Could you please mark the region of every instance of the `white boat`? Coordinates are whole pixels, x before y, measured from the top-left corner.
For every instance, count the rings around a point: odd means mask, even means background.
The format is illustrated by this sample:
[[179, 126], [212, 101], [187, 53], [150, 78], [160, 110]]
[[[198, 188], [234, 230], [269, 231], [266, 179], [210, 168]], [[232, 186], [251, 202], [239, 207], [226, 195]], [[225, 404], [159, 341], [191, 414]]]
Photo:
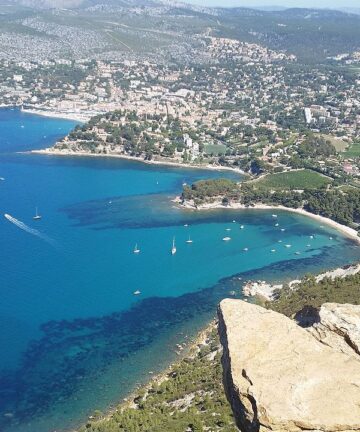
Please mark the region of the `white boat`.
[[272, 214], [273, 219], [274, 218], [277, 218], [277, 215], [276, 214]]
[[300, 255], [302, 253], [298, 251], [294, 253], [297, 255]]
[[193, 241], [189, 235], [189, 237], [187, 241], [186, 239], [186, 243], [190, 244], [194, 242]]
[[141, 291], [137, 290], [133, 292], [133, 295], [140, 295], [141, 293]]
[[291, 244], [286, 244], [285, 246], [286, 248], [290, 248], [291, 246]]
[[333, 237], [329, 237], [329, 240], [333, 240]]
[[278, 240], [278, 243], [282, 243], [282, 240]]
[[279, 223], [277, 223], [276, 222], [275, 227], [278, 227], [279, 225]]
[[134, 248], [133, 253], [136, 254], [140, 253], [140, 248], [139, 250], [137, 243]]
[[188, 227], [189, 225], [188, 224], [184, 224], [184, 227]]
[[315, 237], [312, 235], [310, 235], [310, 239], [313, 239]]
[[283, 232], [286, 230], [283, 228], [280, 230]]
[[33, 218], [35, 220], [39, 220], [43, 217], [42, 216], [38, 214], [38, 208], [36, 207], [35, 217], [34, 215]]
[[171, 252], [172, 255], [175, 255], [177, 251], [175, 243], [175, 238], [174, 236], [173, 241]]
[[244, 225], [242, 225], [241, 224], [240, 229], [244, 229]]
[[271, 251], [272, 253], [276, 252], [276, 249], [272, 249]]
[[307, 244], [307, 247], [311, 247], [311, 245], [309, 244]]
[[242, 250], [247, 251], [248, 251], [248, 248], [246, 247]]
[[234, 223], [236, 223], [236, 220], [231, 221]]
[[225, 237], [221, 240], [226, 241], [230, 241], [231, 239], [231, 237]]
[[226, 228], [226, 231], [231, 231], [231, 228]]
[[5, 181], [5, 178], [4, 177], [0, 177], [0, 181]]

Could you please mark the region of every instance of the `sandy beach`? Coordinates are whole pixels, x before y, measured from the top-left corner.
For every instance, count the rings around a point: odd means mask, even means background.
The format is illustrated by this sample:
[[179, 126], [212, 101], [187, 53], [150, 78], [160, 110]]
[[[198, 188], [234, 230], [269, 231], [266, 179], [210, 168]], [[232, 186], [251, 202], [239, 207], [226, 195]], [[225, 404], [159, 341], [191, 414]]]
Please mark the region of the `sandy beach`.
[[55, 150], [51, 148], [40, 150], [33, 150], [28, 153], [48, 155], [57, 156], [69, 156], [84, 157], [107, 158], [114, 158], [127, 160], [139, 162], [151, 165], [159, 165], [170, 166], [193, 169], [215, 170], [218, 171], [231, 171], [236, 173], [240, 175], [248, 175], [243, 171], [239, 169], [229, 167], [225, 167], [216, 165], [185, 164], [180, 162], [174, 162], [167, 160], [145, 160], [139, 157], [122, 154], [96, 154], [88, 152], [74, 152], [66, 150]]
[[347, 226], [320, 215], [313, 214], [301, 208], [291, 208], [283, 206], [271, 206], [263, 204], [259, 204], [249, 207], [239, 203], [233, 203], [225, 206], [219, 200], [212, 203], [200, 205], [196, 207], [193, 203], [181, 203], [180, 197], [178, 197], [173, 201], [185, 209], [200, 211], [207, 210], [225, 209], [254, 210], [267, 210], [276, 211], [280, 210], [294, 213], [309, 217], [316, 220], [322, 224], [326, 224], [336, 229], [343, 234], [359, 243], [360, 245], [360, 238], [356, 230]]
[[79, 113], [56, 111], [37, 109], [31, 109], [21, 108], [21, 111], [24, 113], [42, 116], [45, 117], [62, 119], [79, 121], [83, 123], [89, 121], [95, 114]]

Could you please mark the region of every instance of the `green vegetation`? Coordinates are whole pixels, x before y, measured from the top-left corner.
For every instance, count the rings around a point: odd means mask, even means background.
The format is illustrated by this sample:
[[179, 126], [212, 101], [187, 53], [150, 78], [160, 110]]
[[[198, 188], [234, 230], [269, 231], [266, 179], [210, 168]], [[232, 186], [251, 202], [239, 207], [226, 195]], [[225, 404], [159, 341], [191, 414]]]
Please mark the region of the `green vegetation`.
[[360, 141], [356, 141], [358, 142], [355, 142], [343, 153], [344, 157], [355, 158], [360, 157]]
[[221, 352], [217, 332], [214, 327], [208, 336], [206, 345], [200, 345], [200, 349], [184, 359], [178, 364], [173, 367], [161, 383], [154, 382], [139, 391], [134, 398], [135, 407], [131, 406], [121, 406], [107, 419], [89, 421], [79, 432], [171, 432], [192, 432], [211, 431], [234, 432], [238, 431], [235, 425], [231, 409], [224, 393], [222, 381], [222, 369], [220, 360]]
[[227, 148], [225, 145], [221, 144], [206, 144], [204, 147], [204, 152], [209, 155], [213, 154], [216, 155], [221, 155], [226, 153]]
[[311, 158], [320, 156], [321, 157], [328, 157], [335, 154], [336, 152], [335, 148], [329, 140], [326, 140], [322, 137], [314, 135], [311, 135], [301, 143], [297, 146], [297, 152], [300, 158], [304, 158], [309, 157]]
[[258, 187], [258, 182], [249, 181], [238, 184], [229, 180], [220, 179], [216, 180], [208, 180], [194, 183], [191, 187], [185, 187], [181, 198], [185, 201], [193, 200], [195, 205], [211, 202], [215, 200], [221, 201], [225, 204], [232, 202], [240, 203], [248, 207], [254, 206], [255, 204], [280, 205], [292, 208], [302, 208], [312, 213], [321, 215], [343, 224], [353, 227], [357, 227], [360, 222], [360, 190], [357, 188], [340, 189], [330, 188], [325, 184], [321, 187], [315, 188], [311, 185], [302, 191], [288, 189], [288, 186], [281, 188], [273, 190], [268, 187]]
[[329, 278], [325, 278], [321, 281], [317, 283], [313, 276], [308, 276], [301, 282], [297, 288], [293, 290], [286, 286], [276, 292], [276, 299], [272, 302], [267, 302], [265, 306], [289, 317], [293, 317], [298, 312], [307, 307], [320, 308], [323, 303], [330, 302], [334, 302], [342, 304], [346, 303], [360, 305], [360, 273], [342, 278], [336, 278], [332, 280]]
[[224, 205], [231, 200], [237, 199], [239, 195], [239, 186], [234, 182], [230, 180], [226, 179], [213, 179], [211, 180], [202, 180], [194, 183], [191, 187], [187, 185], [183, 187], [182, 199], [186, 201], [193, 200], [196, 205], [215, 200], [220, 197]]
[[344, 141], [340, 139], [335, 139], [333, 136], [329, 135], [322, 135], [322, 138], [327, 141], [331, 143], [331, 145], [335, 148], [337, 152], [343, 152], [347, 149], [349, 145], [348, 142]]
[[262, 188], [277, 189], [285, 190], [286, 189], [314, 189], [323, 187], [330, 183], [333, 180], [312, 170], [305, 169], [303, 170], [286, 172], [273, 174], [269, 174], [255, 181], [256, 187]]

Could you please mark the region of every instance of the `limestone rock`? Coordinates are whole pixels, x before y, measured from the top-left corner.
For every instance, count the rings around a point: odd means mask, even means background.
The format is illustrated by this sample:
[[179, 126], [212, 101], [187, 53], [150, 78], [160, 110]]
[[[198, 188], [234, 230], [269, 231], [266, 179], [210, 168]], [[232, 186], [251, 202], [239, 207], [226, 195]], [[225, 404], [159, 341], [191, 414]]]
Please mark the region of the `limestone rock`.
[[360, 360], [335, 350], [319, 342], [307, 331], [285, 316], [239, 300], [226, 299], [222, 301], [219, 307], [219, 331], [224, 350], [223, 361], [225, 387], [240, 429], [244, 432], [296, 432], [304, 430], [333, 432], [338, 431], [348, 432], [360, 431]]
[[315, 323], [309, 330], [320, 342], [346, 353], [357, 356], [360, 354], [360, 306], [346, 304], [326, 303], [321, 306], [318, 316], [319, 322]]

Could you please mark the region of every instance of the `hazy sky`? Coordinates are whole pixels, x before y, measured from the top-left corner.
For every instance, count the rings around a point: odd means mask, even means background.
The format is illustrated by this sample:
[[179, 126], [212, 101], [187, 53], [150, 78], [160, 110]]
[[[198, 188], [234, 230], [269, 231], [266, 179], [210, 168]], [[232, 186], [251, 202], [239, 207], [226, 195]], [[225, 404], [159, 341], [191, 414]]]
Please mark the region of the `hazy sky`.
[[206, 6], [272, 6], [274, 5], [292, 7], [308, 7], [315, 8], [313, 7], [322, 8], [333, 8], [356, 7], [360, 8], [360, 0], [292, 0], [186, 0], [187, 2]]

